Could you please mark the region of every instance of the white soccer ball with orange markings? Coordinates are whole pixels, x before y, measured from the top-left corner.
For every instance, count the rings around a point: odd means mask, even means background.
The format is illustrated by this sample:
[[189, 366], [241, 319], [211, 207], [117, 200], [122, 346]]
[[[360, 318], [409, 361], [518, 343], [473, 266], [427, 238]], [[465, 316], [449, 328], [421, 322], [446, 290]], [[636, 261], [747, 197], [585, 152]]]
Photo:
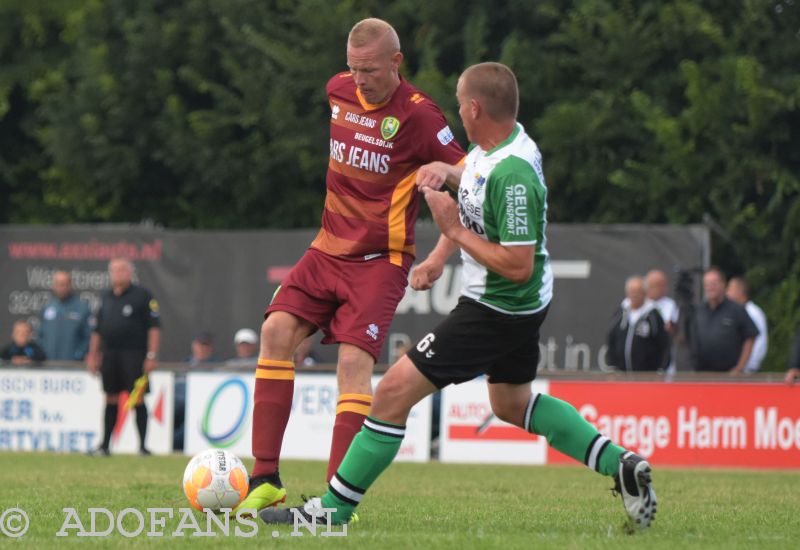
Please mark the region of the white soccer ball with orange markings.
[[228, 508], [232, 509], [242, 501], [248, 492], [249, 478], [245, 466], [237, 456], [227, 450], [219, 449], [209, 449], [194, 456], [186, 467], [183, 478], [183, 490], [191, 505], [198, 510], [209, 509], [216, 512], [223, 508]]

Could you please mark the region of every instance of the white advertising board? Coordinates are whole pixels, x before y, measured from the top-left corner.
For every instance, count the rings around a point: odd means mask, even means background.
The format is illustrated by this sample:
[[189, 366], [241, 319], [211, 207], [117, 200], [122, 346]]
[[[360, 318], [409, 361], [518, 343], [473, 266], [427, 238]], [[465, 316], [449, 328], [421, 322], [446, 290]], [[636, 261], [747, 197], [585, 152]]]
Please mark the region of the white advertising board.
[[[253, 374], [213, 372], [209, 373], [191, 373], [187, 375], [186, 415], [184, 452], [192, 455], [210, 447], [226, 448], [242, 457], [251, 457], [252, 414], [255, 379]], [[282, 458], [299, 459], [328, 460], [338, 394], [335, 374], [298, 373], [295, 379], [292, 413], [285, 433], [281, 454]], [[425, 462], [430, 456], [431, 414], [431, 398], [427, 398], [412, 409], [407, 425], [406, 435], [397, 460]], [[374, 387], [381, 377], [375, 376], [372, 381]]]
[[[486, 380], [481, 378], [461, 384], [446, 387], [442, 392], [442, 402], [439, 458], [441, 462], [478, 463], [541, 464], [546, 463], [547, 451], [547, 443], [545, 439], [499, 420], [492, 414]], [[544, 381], [534, 381], [533, 392], [548, 393], [548, 383]]]
[[[102, 439], [102, 427], [105, 403], [101, 379], [81, 370], [4, 369], [0, 370], [0, 451], [86, 452], [99, 446]], [[150, 391], [145, 398], [149, 416], [146, 446], [155, 454], [167, 454], [172, 452], [173, 406], [174, 400], [173, 373], [155, 371], [150, 378]], [[111, 453], [136, 453], [139, 449], [139, 438], [135, 423], [135, 411], [124, 411], [121, 406], [112, 436]]]

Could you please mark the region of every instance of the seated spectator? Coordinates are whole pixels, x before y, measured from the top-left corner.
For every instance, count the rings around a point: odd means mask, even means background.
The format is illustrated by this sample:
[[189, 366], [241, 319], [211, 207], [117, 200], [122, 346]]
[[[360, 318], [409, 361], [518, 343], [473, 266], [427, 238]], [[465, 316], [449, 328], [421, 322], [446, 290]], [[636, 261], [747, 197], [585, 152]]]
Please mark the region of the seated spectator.
[[800, 329], [798, 329], [795, 339], [792, 352], [791, 353], [785, 378], [785, 382], [788, 384], [792, 384], [796, 378], [800, 377]]
[[191, 355], [185, 360], [192, 365], [196, 365], [204, 363], [209, 363], [218, 362], [215, 354], [212, 334], [204, 331], [199, 333], [192, 341], [191, 346]]
[[768, 347], [768, 337], [767, 320], [763, 311], [760, 307], [750, 300], [750, 289], [749, 285], [745, 279], [741, 277], [732, 277], [728, 283], [726, 293], [728, 298], [744, 306], [747, 313], [760, 333], [755, 338], [750, 357], [744, 368], [744, 372], [752, 373], [758, 371], [763, 360], [767, 353]]
[[227, 366], [252, 366], [257, 364], [258, 358], [258, 338], [256, 332], [248, 328], [242, 328], [235, 333], [234, 342], [236, 357], [228, 360], [226, 363]]
[[749, 360], [755, 338], [758, 334], [758, 329], [750, 318], [743, 306], [725, 297], [726, 283], [725, 276], [719, 268], [711, 267], [703, 275], [703, 285], [705, 301], [694, 308], [690, 326], [690, 341], [695, 363], [695, 370], [702, 371], [728, 372], [733, 375], [740, 374]]
[[612, 325], [608, 335], [607, 363], [625, 371], [653, 371], [666, 368], [669, 360], [669, 339], [660, 314], [652, 301], [646, 300], [645, 284], [643, 277], [633, 276], [626, 281], [625, 288], [626, 297], [614, 316]]
[[11, 337], [12, 341], [0, 351], [0, 360], [7, 361], [14, 365], [28, 365], [41, 362], [45, 360], [46, 356], [42, 348], [35, 342], [31, 340], [33, 330], [31, 324], [24, 320], [16, 320], [13, 325]]
[[88, 351], [91, 332], [90, 321], [91, 313], [89, 305], [85, 300], [81, 300], [73, 291], [71, 277], [67, 271], [57, 271], [53, 276], [53, 282], [52, 287], [53, 297], [42, 309], [41, 321], [38, 331], [38, 339], [49, 360], [72, 361], [82, 361]]
[[[186, 373], [178, 372], [175, 377], [174, 387], [173, 442], [173, 450], [182, 451], [184, 447], [185, 427], [186, 389]], [[196, 335], [191, 343], [191, 354], [185, 361], [192, 366], [207, 363], [217, 362], [214, 351], [212, 334], [204, 331]]]

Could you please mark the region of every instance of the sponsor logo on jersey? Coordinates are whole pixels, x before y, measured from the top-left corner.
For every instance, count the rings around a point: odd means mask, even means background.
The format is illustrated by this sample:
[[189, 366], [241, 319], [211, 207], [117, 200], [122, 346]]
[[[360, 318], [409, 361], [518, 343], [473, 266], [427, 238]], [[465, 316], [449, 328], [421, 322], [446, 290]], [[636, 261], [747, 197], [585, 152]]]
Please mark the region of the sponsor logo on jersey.
[[373, 128], [377, 125], [377, 121], [374, 119], [364, 115], [360, 115], [356, 113], [346, 112], [344, 117], [346, 121], [360, 125], [369, 128]]
[[381, 123], [380, 129], [383, 139], [388, 140], [392, 139], [396, 134], [399, 129], [400, 125], [400, 121], [396, 118], [392, 116], [384, 118]]
[[371, 144], [381, 147], [389, 149], [393, 149], [393, 142], [384, 140], [376, 137], [360, 133], [361, 132], [355, 132], [354, 139], [360, 141]]
[[381, 174], [387, 174], [389, 171], [389, 165], [391, 158], [389, 155], [365, 149], [355, 146], [348, 147], [346, 143], [331, 139], [330, 142], [330, 156], [333, 160], [359, 169]]
[[437, 134], [437, 138], [442, 145], [445, 146], [449, 144], [455, 138], [449, 126], [446, 126], [440, 130]]
[[334, 119], [338, 119], [338, 117], [340, 110], [340, 106], [336, 104], [335, 103], [332, 107], [331, 114], [331, 118]]
[[483, 188], [486, 182], [486, 178], [477, 173], [475, 175], [473, 187], [472, 192], [477, 195]]
[[372, 323], [367, 327], [366, 334], [374, 340], [377, 340], [379, 332], [379, 328], [376, 324]]
[[506, 188], [505, 192], [506, 204], [506, 223], [507, 229], [510, 235], [528, 235], [528, 204], [525, 184], [516, 184]]

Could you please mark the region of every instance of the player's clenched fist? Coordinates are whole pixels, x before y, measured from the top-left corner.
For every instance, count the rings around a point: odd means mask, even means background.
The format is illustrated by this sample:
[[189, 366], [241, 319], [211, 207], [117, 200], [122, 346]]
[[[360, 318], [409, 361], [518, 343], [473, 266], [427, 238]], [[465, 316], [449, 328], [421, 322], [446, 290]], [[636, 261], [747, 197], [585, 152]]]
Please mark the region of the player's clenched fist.
[[423, 291], [432, 288], [434, 282], [440, 278], [443, 272], [443, 263], [434, 261], [427, 259], [414, 268], [411, 275], [411, 287], [415, 290]]

